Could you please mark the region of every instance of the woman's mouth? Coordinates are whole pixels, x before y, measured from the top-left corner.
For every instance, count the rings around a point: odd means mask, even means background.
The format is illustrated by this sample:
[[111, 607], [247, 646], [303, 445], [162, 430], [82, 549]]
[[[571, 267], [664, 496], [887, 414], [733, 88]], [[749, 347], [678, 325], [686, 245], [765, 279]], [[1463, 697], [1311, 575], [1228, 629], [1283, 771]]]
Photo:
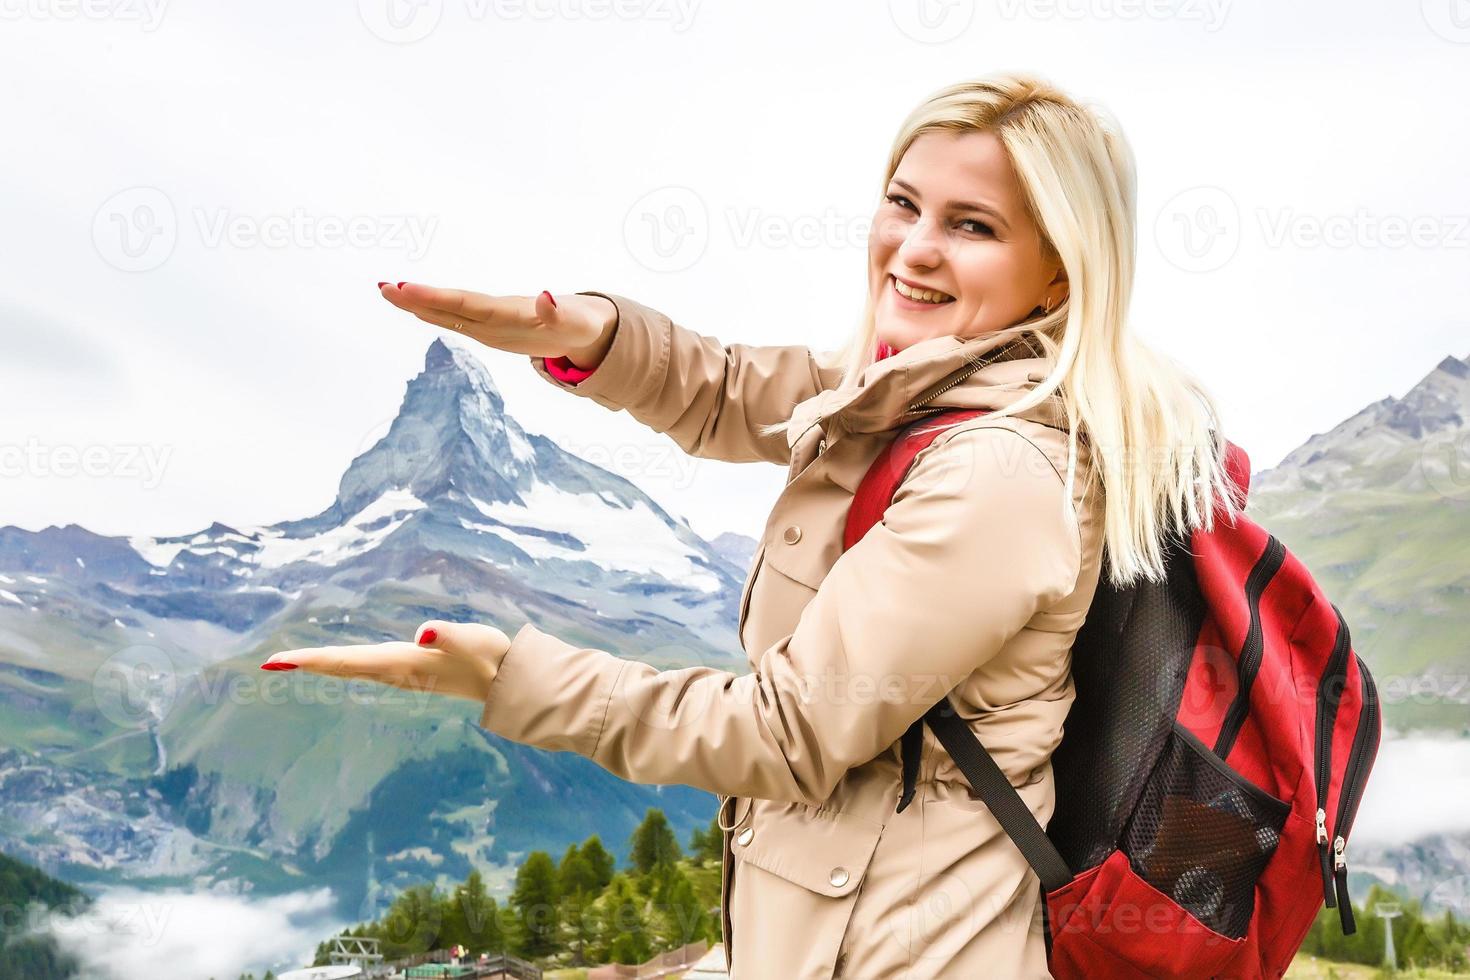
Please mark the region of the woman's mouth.
[[916, 288], [889, 274], [890, 289], [898, 306], [905, 309], [930, 309], [943, 306], [954, 301], [954, 297], [938, 291]]

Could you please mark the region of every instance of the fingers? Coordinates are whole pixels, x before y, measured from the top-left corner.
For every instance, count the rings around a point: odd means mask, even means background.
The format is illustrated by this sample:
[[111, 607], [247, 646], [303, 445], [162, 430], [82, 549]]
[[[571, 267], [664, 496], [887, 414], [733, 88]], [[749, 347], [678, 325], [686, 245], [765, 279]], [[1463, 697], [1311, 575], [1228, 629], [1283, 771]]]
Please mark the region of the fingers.
[[414, 644], [398, 641], [378, 644], [349, 646], [331, 646], [290, 650], [272, 655], [261, 667], [265, 669], [278, 670], [283, 668], [270, 666], [274, 664], [292, 664], [305, 671], [328, 676], [372, 680], [387, 683], [412, 677], [416, 659], [423, 654]]
[[484, 327], [482, 323], [461, 317], [457, 318], [451, 315], [431, 310], [410, 310], [414, 316], [425, 322], [461, 333], [473, 336], [475, 331]]
[[532, 312], [532, 305], [523, 297], [499, 297], [473, 291], [433, 287], [417, 283], [405, 282], [401, 288], [395, 290], [397, 298], [389, 297], [396, 303], [412, 310], [447, 314], [456, 319], [488, 322], [504, 318], [523, 319]]
[[446, 692], [483, 702], [499, 670], [500, 662], [508, 652], [511, 642], [507, 634], [497, 627], [478, 623], [458, 623], [431, 619], [422, 624], [415, 634], [422, 656], [433, 661], [442, 678]]
[[533, 298], [533, 308], [536, 316], [543, 324], [552, 324], [558, 320], [560, 313], [554, 300], [548, 291], [542, 291]]
[[380, 287], [380, 292], [388, 301], [424, 322], [453, 331], [491, 347], [523, 352], [522, 338], [554, 322], [557, 316], [555, 305], [544, 295], [536, 297], [495, 297], [463, 290], [444, 289], [406, 282], [400, 285], [388, 283]]
[[366, 680], [411, 690], [484, 701], [498, 669], [499, 662], [509, 649], [510, 641], [506, 634], [493, 626], [432, 620], [423, 624], [416, 633], [417, 643], [398, 641], [363, 645], [304, 648], [276, 653], [259, 666], [265, 670], [301, 669], [310, 673], [340, 678]]
[[498, 628], [478, 623], [457, 623], [438, 620], [431, 620], [423, 623], [415, 634], [415, 643], [421, 647], [466, 656], [483, 655], [486, 650], [491, 648], [506, 635]]
[[[416, 303], [407, 296], [405, 289], [399, 289], [392, 282], [381, 287], [382, 294], [394, 305], [412, 314], [422, 321], [438, 327], [442, 327], [484, 342], [486, 338], [482, 334], [485, 324], [464, 314], [452, 314]], [[414, 285], [405, 283], [405, 287]]]

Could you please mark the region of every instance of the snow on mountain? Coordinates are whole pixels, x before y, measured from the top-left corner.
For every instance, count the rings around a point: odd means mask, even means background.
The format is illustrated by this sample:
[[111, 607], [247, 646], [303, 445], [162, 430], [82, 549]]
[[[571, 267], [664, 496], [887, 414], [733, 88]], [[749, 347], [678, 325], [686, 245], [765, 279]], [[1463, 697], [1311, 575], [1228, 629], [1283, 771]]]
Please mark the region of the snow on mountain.
[[217, 536], [201, 533], [185, 539], [160, 539], [141, 536], [129, 537], [128, 542], [149, 563], [165, 570], [175, 563], [181, 552], [202, 558], [218, 555], [263, 569], [277, 569], [296, 562], [310, 562], [324, 566], [334, 566], [370, 550], [405, 522], [411, 513], [424, 507], [424, 503], [405, 490], [390, 490], [369, 503], [343, 523], [318, 533], [292, 537], [278, 527], [266, 527], [243, 533], [231, 531]]
[[[498, 527], [462, 520], [462, 526], [497, 534], [536, 558], [590, 561], [606, 569], [666, 578], [706, 592], [716, 592], [722, 587], [721, 579], [707, 571], [708, 551], [690, 546], [642, 500], [628, 510], [599, 494], [567, 492], [547, 483], [537, 482], [522, 497], [523, 503], [487, 503], [470, 496], [470, 500], [481, 513], [499, 522]], [[543, 533], [548, 531], [569, 534], [581, 544], [581, 549], [566, 548]], [[533, 528], [541, 533], [526, 533]]]
[[[267, 626], [277, 617], [306, 620], [293, 610], [369, 602], [369, 595], [435, 572], [421, 584], [448, 603], [479, 595], [522, 595], [518, 609], [538, 595], [567, 615], [622, 620], [633, 630], [658, 622], [664, 630], [692, 629], [717, 645], [739, 649], [733, 637], [734, 608], [745, 570], [631, 483], [525, 430], [509, 415], [485, 365], [467, 349], [440, 339], [429, 345], [422, 371], [408, 382], [399, 411], [383, 437], [347, 465], [332, 503], [318, 514], [259, 527], [234, 527], [217, 521], [199, 532], [173, 536], [104, 537], [74, 525], [35, 532], [0, 527], [0, 571], [55, 575], [67, 600], [87, 608], [79, 617], [98, 629], [118, 619], [148, 629], [168, 620], [203, 620], [241, 634]], [[11, 587], [0, 599], [0, 631], [4, 610], [45, 603], [30, 589]]]

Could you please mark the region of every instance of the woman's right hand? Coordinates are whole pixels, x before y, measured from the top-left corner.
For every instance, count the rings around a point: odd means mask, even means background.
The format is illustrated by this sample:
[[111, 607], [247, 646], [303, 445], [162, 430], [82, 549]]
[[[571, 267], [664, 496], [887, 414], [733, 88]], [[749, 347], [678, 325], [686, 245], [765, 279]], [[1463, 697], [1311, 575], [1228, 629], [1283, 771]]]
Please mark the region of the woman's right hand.
[[380, 292], [390, 303], [426, 322], [453, 330], [495, 349], [537, 357], [556, 358], [564, 355], [580, 368], [595, 368], [607, 351], [617, 324], [617, 309], [611, 301], [601, 296], [572, 294], [552, 298], [546, 291], [536, 296], [493, 296], [477, 292], [407, 283], [379, 283]]

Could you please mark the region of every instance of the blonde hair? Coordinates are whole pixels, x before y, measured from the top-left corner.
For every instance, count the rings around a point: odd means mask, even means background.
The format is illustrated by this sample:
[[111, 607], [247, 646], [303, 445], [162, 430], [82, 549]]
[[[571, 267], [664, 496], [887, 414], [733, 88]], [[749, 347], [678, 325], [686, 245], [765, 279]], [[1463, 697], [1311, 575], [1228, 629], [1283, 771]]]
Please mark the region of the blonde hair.
[[[1104, 491], [1104, 544], [1112, 586], [1163, 580], [1167, 537], [1213, 527], [1217, 506], [1232, 519], [1243, 505], [1227, 473], [1217, 405], [1192, 374], [1133, 335], [1127, 321], [1136, 253], [1136, 174], [1131, 150], [1114, 118], [1101, 106], [1078, 102], [1048, 82], [1028, 73], [1000, 72], [949, 85], [928, 97], [903, 121], [882, 178], [881, 196], [910, 145], [924, 132], [993, 132], [1001, 142], [1023, 189], [1027, 211], [1041, 233], [1043, 256], [1062, 265], [1069, 281], [1069, 296], [1051, 312], [1018, 326], [1054, 363], [1051, 373], [1026, 396], [991, 415], [1003, 416], [1026, 410], [1059, 392], [1069, 425], [1066, 493], [1074, 494], [1080, 437], [1089, 449], [1085, 492]], [[842, 348], [818, 356], [825, 366], [842, 368], [839, 386], [851, 386], [876, 359], [877, 339], [871, 295], [856, 332]], [[787, 422], [763, 427], [763, 434], [785, 433]], [[1134, 447], [1145, 448], [1149, 465], [1138, 466]]]

